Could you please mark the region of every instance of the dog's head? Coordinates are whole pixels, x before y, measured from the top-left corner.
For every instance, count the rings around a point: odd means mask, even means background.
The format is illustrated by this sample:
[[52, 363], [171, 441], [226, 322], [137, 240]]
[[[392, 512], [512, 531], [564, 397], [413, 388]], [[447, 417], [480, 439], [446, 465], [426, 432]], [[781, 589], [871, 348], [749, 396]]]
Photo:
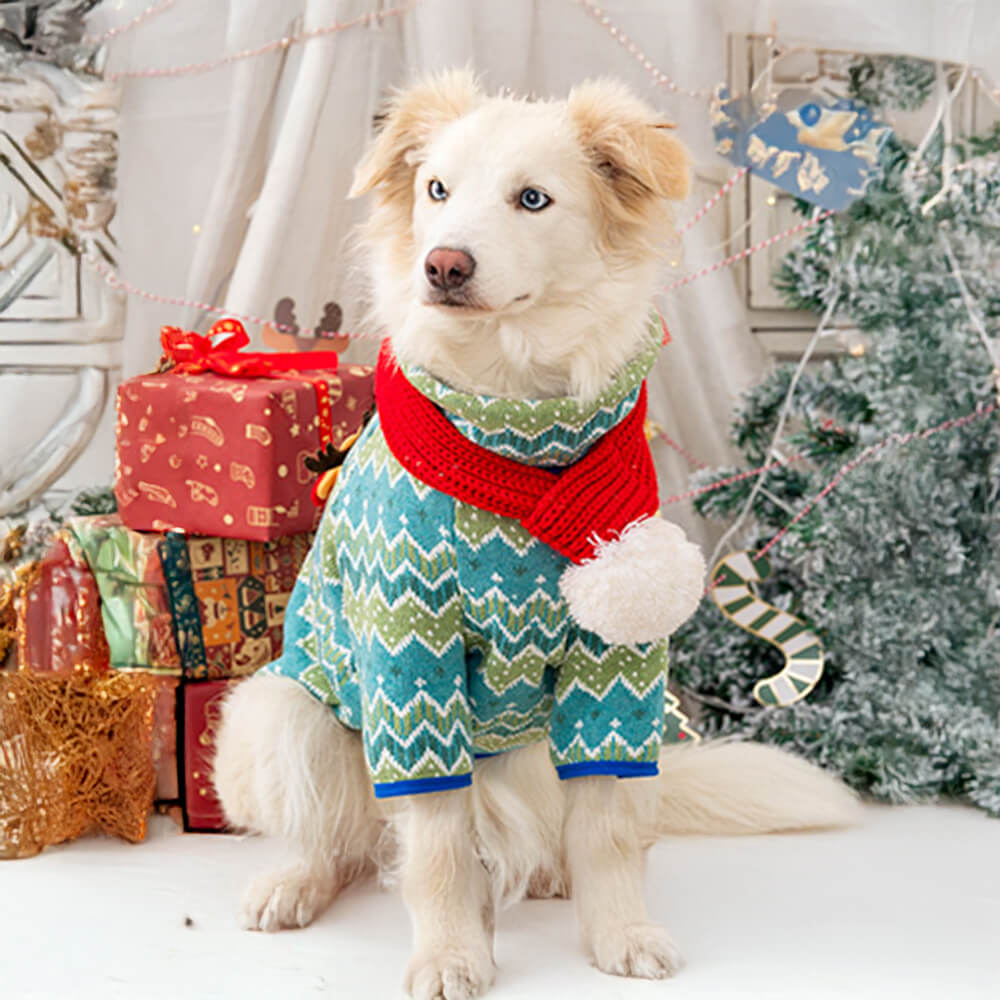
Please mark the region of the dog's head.
[[463, 388], [502, 394], [548, 395], [565, 392], [589, 395], [636, 349], [648, 310], [659, 245], [669, 231], [669, 201], [684, 197], [688, 188], [688, 154], [654, 112], [617, 84], [601, 80], [580, 85], [564, 101], [538, 102], [483, 95], [467, 71], [453, 71], [427, 80], [396, 95], [387, 112], [381, 132], [357, 169], [352, 195], [375, 191], [376, 205], [365, 235], [374, 252], [373, 270], [377, 315], [389, 330], [400, 358], [421, 364]]

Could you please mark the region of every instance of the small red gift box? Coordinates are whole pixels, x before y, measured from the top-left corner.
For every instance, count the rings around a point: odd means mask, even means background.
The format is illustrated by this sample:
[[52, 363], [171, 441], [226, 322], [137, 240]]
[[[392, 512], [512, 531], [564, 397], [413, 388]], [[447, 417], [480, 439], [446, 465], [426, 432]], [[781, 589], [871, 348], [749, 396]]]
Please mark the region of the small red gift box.
[[155, 801], [176, 801], [179, 797], [179, 784], [177, 750], [177, 731], [176, 706], [178, 679], [170, 677], [158, 677], [158, 690], [153, 711], [153, 725], [152, 748], [156, 779]]
[[222, 702], [236, 680], [218, 680], [188, 683], [183, 686], [184, 820], [186, 829], [194, 831], [222, 831], [226, 826], [226, 820], [213, 783], [213, 770], [216, 738], [221, 719]]
[[20, 669], [31, 673], [65, 676], [76, 674], [100, 674], [109, 671], [110, 652], [104, 629], [97, 582], [85, 558], [69, 532], [60, 532], [53, 539], [33, 574], [22, 598], [18, 626], [18, 656]]
[[367, 366], [338, 366], [334, 352], [254, 353], [242, 351], [249, 340], [242, 326], [231, 319], [218, 322], [206, 337], [166, 327], [161, 335], [168, 370], [126, 380], [118, 390], [116, 497], [123, 522], [132, 529], [161, 531], [177, 529], [193, 534], [264, 541], [314, 529], [321, 514], [310, 498], [314, 477], [304, 461], [330, 442], [336, 447], [359, 428], [373, 401], [373, 370]]

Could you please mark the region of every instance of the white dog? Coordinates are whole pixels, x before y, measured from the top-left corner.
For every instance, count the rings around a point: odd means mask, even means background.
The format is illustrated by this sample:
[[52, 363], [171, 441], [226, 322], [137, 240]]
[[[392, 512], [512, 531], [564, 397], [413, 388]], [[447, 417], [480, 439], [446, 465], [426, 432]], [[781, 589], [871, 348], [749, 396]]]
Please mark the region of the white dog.
[[[434, 794], [396, 794], [418, 786], [398, 778], [399, 761], [373, 750], [375, 736], [342, 724], [351, 676], [322, 662], [323, 652], [311, 654], [325, 673], [319, 686], [271, 670], [238, 685], [226, 704], [215, 766], [215, 783], [232, 824], [287, 840], [299, 855], [294, 864], [254, 881], [244, 899], [243, 920], [250, 929], [272, 930], [309, 924], [351, 880], [378, 870], [398, 872], [415, 931], [405, 988], [416, 998], [467, 998], [483, 993], [494, 977], [493, 934], [495, 908], [527, 896], [573, 896], [586, 950], [601, 971], [658, 979], [676, 972], [681, 958], [666, 931], [648, 921], [639, 884], [643, 851], [664, 833], [748, 833], [838, 825], [854, 818], [855, 800], [840, 783], [793, 757], [753, 744], [723, 743], [662, 749], [663, 678], [658, 670], [656, 738], [623, 769], [603, 758], [595, 768], [546, 743], [544, 726], [524, 737], [528, 744], [475, 761], [472, 787], [471, 749], [507, 748], [485, 725], [451, 762], [416, 780]], [[688, 192], [688, 160], [683, 148], [652, 111], [619, 86], [604, 82], [582, 84], [563, 102], [534, 102], [481, 95], [469, 73], [454, 72], [431, 79], [396, 96], [379, 136], [357, 170], [353, 195], [374, 192], [375, 208], [363, 237], [371, 253], [377, 318], [389, 333], [398, 366], [447, 409], [449, 399], [570, 400], [569, 409], [617, 398], [611, 389], [649, 347], [648, 313], [661, 246], [671, 223], [670, 203]], [[668, 526], [656, 537], [673, 547], [672, 562], [655, 561], [669, 620], [627, 619], [625, 631], [671, 630], [692, 611], [703, 586], [701, 557]], [[610, 589], [562, 581], [548, 607], [560, 630], [576, 628], [565, 606], [588, 607], [612, 634], [616, 623], [601, 620], [599, 608], [623, 586], [630, 602], [642, 597], [628, 572]], [[325, 514], [324, 524], [352, 503], [365, 506], [356, 470], [385, 464], [378, 429], [357, 443]], [[571, 698], [545, 663], [531, 663], [546, 712]], [[286, 649], [341, 648], [286, 621]], [[455, 597], [462, 611], [454, 630], [468, 644], [475, 593]], [[526, 550], [558, 558], [520, 528], [493, 522]], [[344, 567], [344, 620], [373, 613], [374, 598], [349, 601]], [[367, 722], [382, 691], [382, 675], [358, 696]], [[318, 541], [307, 576], [338, 557]], [[472, 695], [460, 702], [463, 734], [476, 725]], [[414, 645], [405, 646], [388, 668], [406, 675]], [[624, 781], [615, 776], [652, 774], [659, 755], [659, 777]], [[294, 596], [288, 616], [309, 617]], [[454, 683], [464, 691], [463, 659]], [[654, 654], [660, 645], [627, 646]], [[488, 640], [476, 650], [489, 660]]]

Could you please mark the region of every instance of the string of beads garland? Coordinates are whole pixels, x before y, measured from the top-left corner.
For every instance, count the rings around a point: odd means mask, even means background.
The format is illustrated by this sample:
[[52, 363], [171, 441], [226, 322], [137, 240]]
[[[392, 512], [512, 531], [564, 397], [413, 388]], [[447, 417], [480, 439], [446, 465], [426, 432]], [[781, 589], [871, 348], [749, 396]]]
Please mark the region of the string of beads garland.
[[[251, 314], [237, 312], [204, 302], [156, 293], [135, 285], [122, 278], [94, 253], [88, 253], [82, 258], [85, 263], [98, 273], [109, 286], [151, 302], [197, 309], [215, 315], [222, 315], [260, 326], [267, 325], [280, 332], [293, 333], [300, 337], [316, 337], [316, 331], [310, 328], [293, 327]], [[818, 214], [733, 255], [681, 278], [665, 287], [662, 292], [669, 292], [738, 262], [790, 236], [804, 231], [834, 213], [827, 211]], [[378, 334], [363, 332], [344, 332], [339, 335], [353, 339], [381, 341]]]
[[[917, 438], [924, 439], [941, 432], [961, 427], [990, 415], [1000, 408], [1000, 402], [977, 409], [969, 414], [946, 421], [931, 428], [901, 436], [893, 435], [873, 444], [855, 459], [841, 468], [831, 482], [810, 502], [812, 506], [827, 496], [845, 475], [880, 451], [891, 445], [902, 446]], [[665, 506], [703, 495], [752, 477], [807, 459], [809, 455], [795, 454], [785, 459], [770, 462], [661, 499], [661, 505]], [[759, 554], [763, 554], [779, 540], [777, 535]], [[798, 521], [809, 511], [804, 509], [795, 516]], [[789, 523], [781, 532], [782, 537], [793, 524]]]
[[834, 214], [832, 210], [825, 210], [779, 233], [773, 235], [724, 259], [682, 277], [664, 287], [660, 294], [669, 293], [736, 263], [790, 236], [795, 235], [808, 229]]
[[749, 174], [750, 170], [749, 166], [743, 166], [718, 189], [693, 216], [678, 229], [676, 235], [682, 236], [701, 220], [739, 181]]
[[650, 75], [656, 84], [680, 95], [707, 101], [714, 92], [710, 89], [695, 90], [682, 87], [669, 76], [657, 68], [637, 43], [618, 27], [604, 10], [589, 0], [573, 0], [578, 4], [593, 18], [604, 27], [610, 36], [631, 54]]
[[177, 0], [160, 0], [160, 2], [152, 4], [129, 20], [119, 25], [110, 28], [98, 35], [85, 34], [81, 39], [82, 44], [98, 46], [126, 34], [160, 14], [165, 12], [175, 6]]
[[872, 459], [889, 447], [901, 447], [915, 440], [925, 440], [939, 433], [960, 428], [996, 413], [1000, 408], [1000, 404], [991, 404], [986, 406], [980, 406], [974, 411], [961, 417], [950, 419], [930, 428], [901, 435], [893, 434], [867, 447], [854, 458], [840, 467], [828, 483], [768, 542], [755, 555], [759, 557], [763, 556], [782, 540], [794, 526], [798, 523], [819, 503], [828, 496], [845, 477], [856, 468]]
[[[930, 428], [901, 435], [893, 434], [867, 447], [853, 459], [841, 466], [827, 484], [818, 492], [768, 541], [753, 554], [754, 559], [763, 557], [786, 537], [793, 527], [809, 514], [816, 506], [829, 496], [840, 483], [854, 470], [882, 453], [891, 446], [901, 447], [915, 440], [925, 440], [939, 433], [960, 428], [990, 416], [1000, 410], [1000, 402], [979, 407], [967, 415], [945, 421]], [[716, 490], [748, 478], [808, 457], [803, 455], [796, 455], [782, 462], [775, 462], [706, 484], [693, 490], [666, 498], [661, 503], [665, 505]], [[709, 581], [703, 594], [706, 597], [723, 578], [719, 577]]]
[[371, 12], [349, 20], [333, 23], [291, 34], [256, 47], [239, 50], [218, 58], [201, 62], [165, 67], [154, 67], [108, 72], [104, 78], [113, 81], [138, 78], [154, 78], [175, 77], [205, 73], [251, 58], [271, 52], [286, 50], [295, 44], [333, 35], [352, 28], [379, 25], [386, 19], [408, 13], [425, 0], [410, 0], [410, 2], [399, 6]]
[[[136, 68], [107, 72], [105, 78], [113, 81], [142, 78], [171, 78], [207, 73], [234, 63], [276, 51], [286, 50], [294, 45], [359, 27], [381, 24], [385, 19], [407, 14], [425, 1], [411, 0], [398, 6], [368, 13], [355, 18], [293, 33], [255, 47], [247, 48], [207, 61], [172, 66]], [[589, 0], [572, 0], [605, 29], [610, 37], [624, 48], [651, 77], [655, 84], [679, 95], [706, 101], [711, 98], [714, 88], [691, 89], [681, 86], [670, 76], [658, 68], [636, 42], [614, 23], [606, 11]], [[88, 45], [98, 45], [118, 38], [173, 7], [177, 0], [163, 0], [152, 5], [121, 26], [111, 28], [99, 35], [86, 35], [83, 40]]]
[[[317, 331], [311, 328], [304, 328], [278, 323], [273, 320], [247, 313], [237, 312], [208, 303], [174, 296], [162, 295], [137, 286], [125, 280], [94, 254], [87, 254], [81, 259], [102, 277], [109, 286], [150, 302], [194, 309], [214, 315], [223, 316], [259, 326], [266, 325], [282, 333], [289, 333], [305, 338], [318, 336]], [[376, 334], [362, 332], [337, 334], [348, 338], [380, 342], [381, 338]]]
[[706, 467], [706, 463], [702, 462], [667, 434], [660, 424], [651, 420], [646, 420], [646, 435], [648, 440], [658, 439], [663, 441], [673, 450], [679, 454], [695, 469], [701, 469]]

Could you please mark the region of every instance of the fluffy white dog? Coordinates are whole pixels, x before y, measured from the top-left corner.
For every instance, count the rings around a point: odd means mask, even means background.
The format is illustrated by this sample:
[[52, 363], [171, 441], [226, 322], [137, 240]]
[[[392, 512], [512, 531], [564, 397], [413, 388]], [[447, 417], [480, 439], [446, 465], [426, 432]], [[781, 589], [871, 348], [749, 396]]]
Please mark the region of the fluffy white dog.
[[[496, 908], [527, 896], [573, 896], [586, 950], [599, 969], [612, 974], [662, 979], [677, 971], [681, 960], [669, 934], [647, 918], [640, 883], [643, 851], [665, 833], [749, 833], [839, 825], [855, 818], [855, 800], [840, 783], [787, 754], [752, 744], [724, 743], [658, 749], [662, 723], [657, 721], [654, 759], [631, 773], [652, 773], [659, 752], [659, 776], [621, 781], [607, 768], [554, 767], [543, 732], [517, 748], [476, 760], [470, 788], [471, 753], [461, 760], [432, 794], [397, 795], [392, 779], [380, 778], [369, 742], [330, 709], [348, 701], [345, 691], [331, 698], [280, 671], [263, 672], [237, 687], [224, 708], [214, 781], [233, 825], [285, 839], [296, 851], [295, 863], [253, 881], [243, 901], [243, 920], [251, 930], [305, 926], [353, 879], [377, 871], [397, 873], [413, 921], [414, 947], [405, 982], [413, 997], [455, 1000], [480, 995], [494, 979], [493, 932]], [[652, 110], [612, 82], [584, 83], [559, 102], [484, 96], [466, 71], [434, 77], [395, 96], [378, 137], [358, 168], [352, 195], [374, 192], [375, 206], [363, 238], [370, 251], [375, 305], [401, 370], [421, 373], [444, 391], [513, 400], [568, 398], [581, 407], [605, 398], [609, 385], [649, 346], [648, 316], [661, 246], [671, 225], [671, 202], [687, 194], [689, 168], [685, 150]], [[692, 611], [703, 586], [701, 556], [666, 525], [618, 560], [626, 569], [609, 588], [578, 576], [608, 556], [570, 569], [552, 593], [566, 605], [552, 612], [567, 629], [583, 623], [614, 643], [663, 637]], [[641, 577], [649, 551], [664, 587], [655, 594], [667, 618], [628, 617], [649, 583]], [[356, 446], [362, 466], [378, 444], [376, 431]], [[286, 626], [286, 643], [308, 646], [309, 634]], [[626, 601], [610, 619], [600, 609], [624, 590]], [[330, 503], [349, 504], [350, 483]], [[628, 531], [604, 548], [628, 545]], [[488, 733], [474, 748], [492, 747]]]

